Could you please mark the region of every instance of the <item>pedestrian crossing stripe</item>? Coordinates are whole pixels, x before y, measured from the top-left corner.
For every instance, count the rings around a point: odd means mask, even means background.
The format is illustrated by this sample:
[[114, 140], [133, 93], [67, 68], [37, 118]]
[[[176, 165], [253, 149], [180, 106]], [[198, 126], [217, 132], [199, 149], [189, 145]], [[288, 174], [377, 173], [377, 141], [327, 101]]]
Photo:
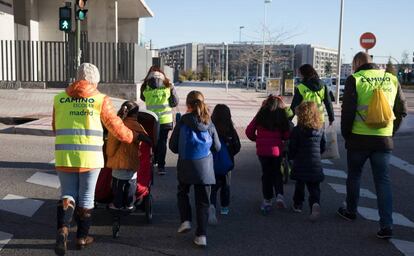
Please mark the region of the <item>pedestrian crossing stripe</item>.
[[346, 179], [347, 178], [347, 174], [344, 171], [335, 169], [323, 168], [323, 171], [326, 176], [330, 176], [333, 177]]
[[13, 236], [12, 234], [0, 231], [0, 252], [3, 248], [3, 247], [9, 243]]
[[402, 170], [403, 170], [412, 175], [414, 175], [414, 165], [409, 163], [408, 162], [397, 157], [393, 155], [392, 155], [390, 159], [390, 164]]
[[333, 162], [327, 159], [324, 159], [320, 161], [324, 164], [331, 165], [335, 164]]
[[[358, 207], [358, 213], [363, 217], [366, 219], [374, 221], [379, 221], [379, 217], [377, 209], [362, 207]], [[414, 223], [407, 218], [403, 215], [399, 213], [393, 212], [392, 215], [394, 225], [398, 225], [407, 227], [414, 228]]]
[[[345, 185], [332, 183], [328, 183], [332, 188], [333, 189], [338, 193], [342, 194], [346, 194], [346, 187]], [[363, 197], [371, 199], [377, 199], [377, 196], [369, 190], [367, 189], [361, 188], [360, 191], [360, 197]]]
[[406, 256], [414, 256], [414, 242], [407, 241], [403, 240], [395, 239], [390, 239], [391, 243], [393, 243], [396, 248], [402, 253]]
[[50, 174], [42, 172], [36, 172], [36, 173], [32, 175], [29, 179], [26, 180], [26, 182], [39, 185], [53, 188], [58, 189], [60, 186], [58, 175], [54, 174]]
[[20, 215], [22, 215], [28, 217], [32, 217], [37, 210], [43, 205], [44, 201], [32, 199], [21, 196], [11, 194], [7, 194], [1, 201], [0, 199], [0, 210], [2, 210]]

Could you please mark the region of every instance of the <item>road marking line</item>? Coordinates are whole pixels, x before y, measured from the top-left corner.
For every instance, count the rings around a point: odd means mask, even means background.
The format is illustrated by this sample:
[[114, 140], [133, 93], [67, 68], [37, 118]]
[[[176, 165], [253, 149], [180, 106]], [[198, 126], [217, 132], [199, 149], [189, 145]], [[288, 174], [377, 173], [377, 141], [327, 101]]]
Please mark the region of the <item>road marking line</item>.
[[332, 165], [335, 164], [331, 161], [327, 159], [324, 159], [320, 161], [324, 164]]
[[40, 208], [44, 201], [32, 199], [16, 195], [11, 194], [7, 194], [1, 201], [0, 199], [0, 210], [2, 210], [29, 217], [32, 217], [36, 211]]
[[323, 171], [325, 175], [333, 177], [342, 178], [346, 179], [347, 178], [347, 174], [344, 171], [335, 169], [323, 168]]
[[[379, 217], [377, 209], [362, 207], [358, 207], [358, 211], [360, 215], [369, 220], [375, 221], [379, 221]], [[393, 212], [392, 217], [395, 225], [405, 226], [407, 227], [414, 228], [414, 223], [400, 213]]]
[[12, 234], [0, 231], [0, 252], [3, 248], [3, 247], [9, 243], [13, 236]]
[[390, 159], [390, 164], [402, 170], [403, 170], [412, 175], [414, 175], [414, 165], [393, 155], [392, 155]]
[[26, 182], [43, 186], [45, 186], [58, 189], [60, 186], [60, 184], [59, 179], [57, 175], [40, 172], [36, 172], [36, 173], [26, 180]]
[[398, 250], [406, 256], [414, 256], [414, 242], [407, 241], [396, 239], [390, 239], [390, 240]]
[[[363, 197], [371, 199], [377, 199], [376, 195], [369, 190], [367, 189], [361, 188], [360, 191], [360, 197]], [[336, 192], [342, 194], [346, 194], [346, 187], [345, 185], [332, 183], [328, 183]]]

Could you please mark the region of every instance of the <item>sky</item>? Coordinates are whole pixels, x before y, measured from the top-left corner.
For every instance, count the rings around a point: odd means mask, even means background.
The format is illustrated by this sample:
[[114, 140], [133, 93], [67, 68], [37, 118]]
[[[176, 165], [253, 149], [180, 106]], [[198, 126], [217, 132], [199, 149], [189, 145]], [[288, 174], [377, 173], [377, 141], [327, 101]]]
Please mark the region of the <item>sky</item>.
[[[145, 0], [149, 7], [154, 13], [154, 17], [145, 19], [145, 41], [152, 40], [153, 48], [161, 48], [189, 42], [206, 43], [239, 42], [239, 26], [244, 26], [241, 37], [241, 41], [261, 41], [264, 21], [264, 0]], [[409, 62], [412, 63], [414, 48], [414, 29], [413, 22], [414, 0], [344, 0], [345, 4], [344, 12], [342, 52], [343, 63], [349, 63], [356, 52], [363, 50], [359, 44], [359, 36], [365, 32], [371, 32], [376, 35], [377, 43], [375, 47], [369, 51], [374, 57], [374, 61], [378, 63], [386, 63], [388, 58], [379, 56], [391, 56], [400, 61], [405, 50], [409, 55]], [[266, 29], [272, 38], [282, 34], [282, 44], [310, 44], [338, 49], [339, 32], [340, 0], [273, 0], [267, 7]]]

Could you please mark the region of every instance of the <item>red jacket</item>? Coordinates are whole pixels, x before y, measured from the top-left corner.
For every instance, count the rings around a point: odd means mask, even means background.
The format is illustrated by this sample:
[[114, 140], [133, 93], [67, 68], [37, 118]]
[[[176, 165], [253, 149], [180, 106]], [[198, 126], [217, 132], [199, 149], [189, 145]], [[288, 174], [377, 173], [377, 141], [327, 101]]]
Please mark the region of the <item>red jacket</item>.
[[289, 137], [289, 131], [283, 132], [279, 130], [273, 130], [275, 131], [268, 130], [262, 127], [257, 125], [255, 117], [247, 127], [245, 132], [248, 138], [253, 141], [256, 141], [256, 151], [258, 156], [271, 156], [276, 157], [280, 156], [280, 155], [283, 150], [283, 140], [287, 140]]

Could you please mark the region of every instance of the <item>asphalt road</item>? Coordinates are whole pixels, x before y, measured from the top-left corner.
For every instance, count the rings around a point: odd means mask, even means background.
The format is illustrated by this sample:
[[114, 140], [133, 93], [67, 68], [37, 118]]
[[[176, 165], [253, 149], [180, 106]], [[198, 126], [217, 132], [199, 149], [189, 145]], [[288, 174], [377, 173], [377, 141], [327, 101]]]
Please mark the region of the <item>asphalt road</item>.
[[[176, 234], [179, 223], [178, 211], [176, 207], [176, 180], [175, 169], [176, 157], [169, 152], [167, 161], [168, 173], [165, 177], [156, 176], [153, 189], [154, 203], [154, 224], [146, 224], [143, 215], [135, 215], [124, 218], [119, 239], [112, 239], [110, 214], [102, 208], [95, 211], [94, 225], [90, 232], [96, 237], [96, 243], [83, 251], [76, 251], [72, 242], [68, 255], [240, 255], [368, 255], [377, 256], [404, 255], [391, 242], [375, 239], [378, 223], [368, 220], [361, 215], [355, 222], [346, 222], [335, 215], [336, 209], [343, 203], [344, 195], [335, 191], [328, 183], [345, 185], [345, 178], [327, 176], [322, 186], [322, 216], [318, 222], [312, 224], [308, 219], [308, 208], [301, 214], [293, 213], [290, 209], [282, 210], [274, 210], [267, 216], [262, 216], [259, 210], [261, 199], [260, 167], [255, 152], [255, 145], [249, 142], [243, 142], [242, 151], [236, 158], [236, 168], [233, 173], [232, 182], [231, 208], [228, 216], [219, 216], [219, 225], [208, 228], [208, 247], [204, 249], [197, 248], [192, 243], [194, 233]], [[0, 255], [53, 255], [56, 219], [56, 204], [59, 193], [58, 189], [31, 183], [26, 181], [33, 175], [46, 174], [54, 175], [53, 165], [48, 162], [53, 161], [53, 138], [45, 137], [0, 134], [0, 199], [0, 239], [0, 244], [5, 244]], [[404, 225], [414, 225], [414, 203], [412, 199], [414, 194], [414, 173], [409, 174], [410, 166], [404, 168], [408, 171], [392, 166], [391, 173], [393, 187], [395, 211], [409, 219]], [[395, 156], [403, 160], [414, 163], [414, 136], [396, 137]], [[414, 242], [414, 226], [410, 227], [395, 225], [395, 239]], [[368, 164], [360, 186], [374, 193], [375, 192]], [[346, 161], [343, 157], [330, 164], [325, 164], [325, 168], [346, 171]], [[376, 209], [376, 200], [361, 197], [360, 206]], [[286, 187], [285, 196], [290, 207], [294, 184], [290, 182]], [[25, 211], [18, 213], [12, 213], [3, 209], [10, 207], [18, 208], [19, 204]], [[23, 196], [30, 199], [23, 200], [9, 195]], [[341, 142], [341, 157], [345, 153]], [[71, 242], [75, 239], [72, 229]], [[12, 235], [11, 241], [7, 241], [8, 235]], [[406, 251], [414, 248], [409, 246]], [[24, 206], [28, 201], [30, 206]], [[47, 183], [47, 179], [42, 180]]]

